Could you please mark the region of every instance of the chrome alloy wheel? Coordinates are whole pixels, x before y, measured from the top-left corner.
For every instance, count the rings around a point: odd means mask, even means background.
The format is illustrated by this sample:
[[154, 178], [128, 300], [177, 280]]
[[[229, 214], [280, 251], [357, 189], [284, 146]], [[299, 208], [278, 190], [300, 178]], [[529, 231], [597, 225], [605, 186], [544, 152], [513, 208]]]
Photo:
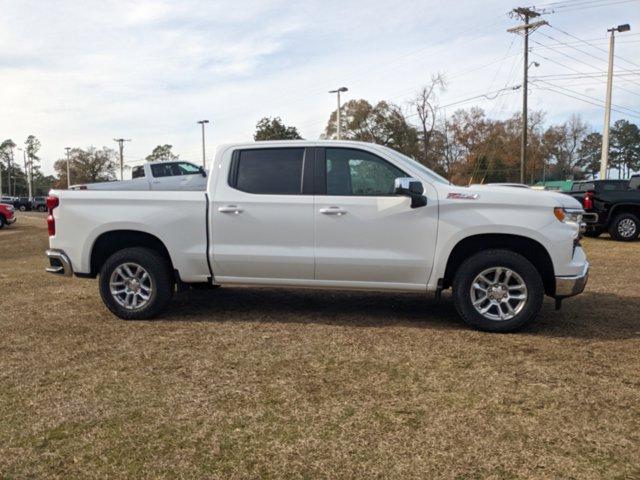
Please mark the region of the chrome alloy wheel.
[[514, 318], [524, 307], [528, 297], [526, 284], [520, 275], [506, 267], [492, 267], [481, 272], [472, 283], [470, 291], [471, 300], [474, 307], [482, 316], [490, 320], [505, 321]]
[[618, 223], [617, 228], [618, 232], [621, 236], [625, 238], [629, 238], [633, 237], [636, 233], [636, 223], [630, 218], [625, 218]]
[[145, 307], [149, 301], [152, 294], [154, 286], [150, 276], [146, 270], [138, 264], [129, 262], [121, 264], [115, 269], [111, 275], [109, 283], [110, 291], [112, 296], [117, 303], [128, 310], [136, 310]]

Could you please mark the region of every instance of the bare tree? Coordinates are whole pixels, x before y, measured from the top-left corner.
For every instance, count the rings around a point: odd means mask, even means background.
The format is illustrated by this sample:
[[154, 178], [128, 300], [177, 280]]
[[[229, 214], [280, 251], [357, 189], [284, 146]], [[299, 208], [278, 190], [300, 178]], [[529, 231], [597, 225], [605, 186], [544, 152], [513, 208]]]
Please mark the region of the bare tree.
[[437, 94], [446, 89], [446, 82], [444, 76], [440, 73], [432, 76], [430, 82], [421, 88], [414, 99], [409, 103], [410, 107], [416, 111], [419, 121], [422, 163], [433, 168], [435, 167], [430, 160], [430, 149], [434, 130], [436, 123], [436, 113], [438, 109], [437, 100]]

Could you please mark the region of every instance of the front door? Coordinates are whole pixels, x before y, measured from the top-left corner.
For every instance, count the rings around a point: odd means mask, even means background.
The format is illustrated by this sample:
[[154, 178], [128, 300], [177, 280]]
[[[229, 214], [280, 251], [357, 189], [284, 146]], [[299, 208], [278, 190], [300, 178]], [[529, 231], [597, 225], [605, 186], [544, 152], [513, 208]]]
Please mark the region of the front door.
[[[433, 197], [427, 206], [411, 209], [409, 197], [394, 195], [394, 178], [411, 176], [391, 161], [364, 150], [347, 148], [320, 148], [316, 163], [316, 189], [319, 193], [315, 200], [316, 244], [316, 280], [363, 287], [385, 286], [385, 288], [418, 289], [426, 288], [433, 261], [437, 231], [437, 201]], [[428, 195], [430, 191], [425, 183], [425, 191]]]
[[220, 171], [224, 172], [216, 180], [211, 219], [212, 267], [216, 280], [222, 282], [255, 283], [297, 283], [302, 280], [314, 280], [314, 255], [313, 198], [311, 185], [303, 185], [303, 178], [313, 180], [313, 159], [305, 155], [305, 148], [254, 148], [234, 151], [233, 156], [224, 160]]

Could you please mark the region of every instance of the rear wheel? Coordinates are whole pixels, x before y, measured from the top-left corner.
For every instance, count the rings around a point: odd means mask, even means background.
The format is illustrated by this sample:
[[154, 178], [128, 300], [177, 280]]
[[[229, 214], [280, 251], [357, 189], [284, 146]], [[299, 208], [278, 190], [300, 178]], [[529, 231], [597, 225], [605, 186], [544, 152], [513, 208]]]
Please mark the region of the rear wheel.
[[640, 234], [640, 221], [636, 215], [629, 213], [623, 213], [616, 216], [611, 223], [609, 230], [610, 235], [616, 240], [621, 241], [632, 241], [638, 238]]
[[174, 282], [169, 261], [155, 251], [147, 248], [135, 247], [121, 250], [115, 253], [108, 258], [101, 269], [99, 283], [101, 296], [108, 309], [119, 317], [126, 320], [139, 319], [149, 319], [158, 315], [166, 306], [172, 297], [174, 289]]
[[19, 208], [20, 211], [22, 212], [26, 211], [26, 206], [24, 205], [20, 205]]
[[523, 255], [507, 250], [487, 250], [478, 253], [465, 260], [456, 273], [453, 283], [453, 296], [456, 309], [461, 317], [468, 325], [481, 330], [495, 332], [508, 332], [517, 330], [533, 320], [541, 309], [544, 292], [542, 279], [536, 268]]
[[4, 216], [0, 215], [0, 229], [2, 229], [6, 223]]
[[46, 206], [42, 205], [38, 206], [38, 211], [41, 212], [45, 212], [47, 210]]

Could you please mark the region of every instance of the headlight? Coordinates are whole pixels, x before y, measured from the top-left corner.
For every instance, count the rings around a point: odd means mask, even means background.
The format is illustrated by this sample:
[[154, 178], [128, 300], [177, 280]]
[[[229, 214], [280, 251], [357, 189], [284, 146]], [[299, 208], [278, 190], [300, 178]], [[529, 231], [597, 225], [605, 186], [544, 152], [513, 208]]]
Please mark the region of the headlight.
[[556, 207], [554, 210], [554, 214], [556, 218], [560, 221], [564, 223], [572, 223], [577, 225], [581, 224], [584, 211], [585, 210], [579, 209], [566, 208], [560, 207]]

